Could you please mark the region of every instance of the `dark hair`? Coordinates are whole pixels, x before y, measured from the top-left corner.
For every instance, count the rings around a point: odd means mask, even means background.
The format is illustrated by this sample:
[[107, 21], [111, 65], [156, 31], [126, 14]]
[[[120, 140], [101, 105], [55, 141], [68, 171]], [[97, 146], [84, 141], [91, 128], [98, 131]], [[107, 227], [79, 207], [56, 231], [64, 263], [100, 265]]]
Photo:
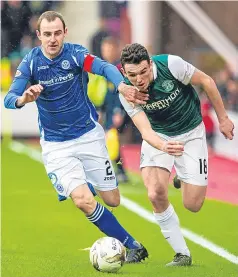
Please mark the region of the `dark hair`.
[[132, 43], [134, 44], [128, 44], [124, 47], [122, 51], [120, 60], [123, 68], [124, 68], [125, 64], [140, 64], [140, 62], [145, 60], [149, 62], [148, 63], [150, 62], [150, 58], [148, 52], [145, 47], [140, 44], [136, 43]]
[[38, 20], [37, 24], [37, 28], [39, 32], [40, 30], [40, 26], [43, 19], [45, 19], [49, 22], [53, 21], [57, 18], [59, 18], [61, 21], [63, 25], [64, 31], [66, 27], [65, 22], [62, 15], [60, 13], [53, 11], [47, 11], [42, 14], [41, 15]]

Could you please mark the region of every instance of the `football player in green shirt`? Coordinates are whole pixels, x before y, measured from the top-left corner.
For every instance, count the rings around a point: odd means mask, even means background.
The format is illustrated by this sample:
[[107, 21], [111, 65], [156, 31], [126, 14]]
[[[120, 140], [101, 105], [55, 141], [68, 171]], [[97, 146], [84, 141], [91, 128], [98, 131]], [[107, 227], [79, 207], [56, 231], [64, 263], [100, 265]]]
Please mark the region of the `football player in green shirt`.
[[125, 47], [122, 52], [121, 57], [122, 71], [125, 77], [125, 83], [135, 86], [138, 90], [149, 94], [149, 99], [145, 105], [135, 105], [127, 102], [124, 97], [120, 95], [121, 102], [142, 135], [143, 141], [141, 151], [141, 160], [140, 165], [143, 180], [148, 192], [148, 196], [152, 204], [154, 216], [161, 229], [162, 233], [175, 252], [174, 260], [166, 266], [188, 266], [192, 264], [192, 258], [181, 231], [177, 214], [168, 199], [168, 187], [171, 171], [174, 166], [182, 187], [182, 194], [184, 207], [193, 212], [198, 212], [202, 207], [206, 193], [208, 173], [208, 158], [205, 129], [202, 120], [199, 98], [193, 86], [202, 86], [215, 110], [218, 120], [220, 130], [226, 138], [232, 140], [234, 125], [227, 115], [219, 92], [212, 78], [178, 56], [170, 55], [158, 55], [150, 57], [145, 47], [139, 44], [135, 43]]

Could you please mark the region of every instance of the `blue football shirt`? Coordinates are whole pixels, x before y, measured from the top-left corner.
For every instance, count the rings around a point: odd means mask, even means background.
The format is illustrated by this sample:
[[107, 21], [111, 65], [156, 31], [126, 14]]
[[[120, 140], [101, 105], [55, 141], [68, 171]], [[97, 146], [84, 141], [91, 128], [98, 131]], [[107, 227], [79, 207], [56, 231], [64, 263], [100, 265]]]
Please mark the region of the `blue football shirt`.
[[123, 80], [121, 74], [116, 67], [94, 56], [90, 55], [87, 49], [80, 45], [75, 44], [65, 43], [60, 53], [56, 58], [52, 59], [47, 58], [43, 53], [40, 47], [33, 48], [30, 53], [25, 56], [18, 68], [15, 77], [7, 95], [4, 100], [5, 107], [11, 109], [16, 109], [16, 101], [24, 92], [28, 83], [32, 85], [37, 84], [41, 84], [44, 88], [37, 100], [35, 101], [37, 106], [39, 115], [38, 118], [40, 133], [42, 138], [47, 141], [64, 141], [74, 139], [93, 129], [98, 117], [94, 106], [90, 101], [87, 94], [88, 71], [103, 76], [110, 81], [117, 87]]

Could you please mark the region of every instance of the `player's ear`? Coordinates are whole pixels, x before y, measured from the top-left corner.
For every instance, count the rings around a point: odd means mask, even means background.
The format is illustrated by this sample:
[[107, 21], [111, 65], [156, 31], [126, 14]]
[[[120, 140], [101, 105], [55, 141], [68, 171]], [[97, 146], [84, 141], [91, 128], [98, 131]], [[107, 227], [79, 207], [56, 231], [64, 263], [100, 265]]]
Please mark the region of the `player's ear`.
[[41, 35], [39, 30], [36, 30], [36, 34], [39, 40], [41, 40]]
[[65, 35], [68, 34], [68, 29], [69, 28], [65, 27], [65, 32], [64, 33]]
[[123, 67], [122, 66], [120, 70], [123, 75], [123, 76], [127, 77], [126, 73]]

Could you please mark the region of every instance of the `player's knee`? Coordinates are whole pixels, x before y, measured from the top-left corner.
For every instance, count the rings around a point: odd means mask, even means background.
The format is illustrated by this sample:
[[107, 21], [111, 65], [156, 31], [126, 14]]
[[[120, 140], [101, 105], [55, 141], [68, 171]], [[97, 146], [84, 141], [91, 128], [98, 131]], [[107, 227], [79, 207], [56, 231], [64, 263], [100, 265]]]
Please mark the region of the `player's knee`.
[[166, 190], [162, 187], [160, 187], [152, 190], [148, 190], [148, 197], [152, 204], [157, 203], [161, 203], [165, 201], [167, 201], [167, 197]]
[[74, 203], [76, 207], [85, 213], [90, 213], [95, 209], [96, 201], [92, 196], [78, 196], [80, 197], [75, 197], [73, 200]]
[[201, 210], [203, 203], [203, 201], [191, 201], [188, 200], [183, 202], [185, 208], [192, 212], [196, 213], [197, 212]]

